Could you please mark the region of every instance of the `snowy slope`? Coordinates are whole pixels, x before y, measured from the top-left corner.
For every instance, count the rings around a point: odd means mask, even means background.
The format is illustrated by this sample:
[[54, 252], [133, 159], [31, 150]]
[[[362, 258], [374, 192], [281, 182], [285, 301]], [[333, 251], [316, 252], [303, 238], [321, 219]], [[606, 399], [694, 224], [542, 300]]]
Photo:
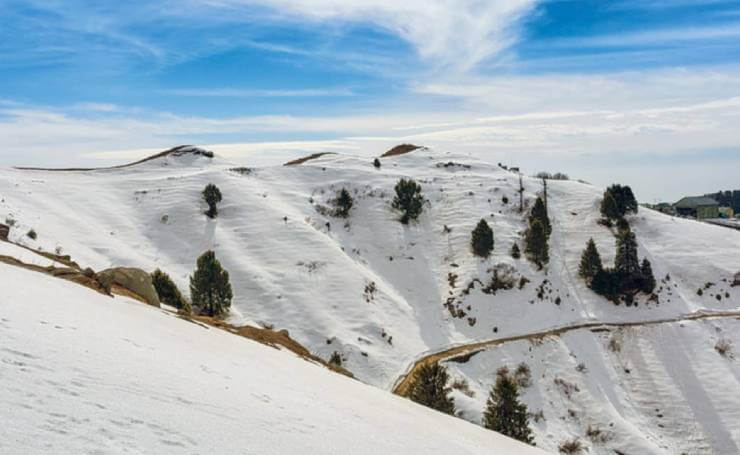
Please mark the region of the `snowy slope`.
[[[380, 171], [367, 160], [345, 155], [328, 155], [297, 166], [259, 168], [238, 172], [225, 160], [200, 156], [165, 157], [122, 169], [81, 172], [0, 170], [0, 217], [11, 216], [17, 222], [10, 235], [14, 240], [49, 251], [59, 247], [81, 265], [96, 268], [127, 265], [168, 271], [184, 290], [198, 254], [212, 247], [231, 275], [235, 293], [232, 323], [253, 321], [281, 329], [325, 359], [335, 351], [342, 353], [345, 366], [363, 381], [388, 389], [416, 358], [454, 345], [540, 331], [586, 321], [640, 321], [679, 316], [701, 310], [732, 310], [740, 307], [740, 290], [728, 286], [733, 274], [740, 270], [740, 232], [642, 209], [629, 219], [637, 236], [640, 257], [649, 257], [659, 283], [658, 304], [640, 298], [638, 307], [615, 306], [590, 291], [577, 276], [579, 257], [589, 237], [594, 237], [606, 265], [613, 261], [614, 234], [596, 223], [602, 189], [577, 182], [548, 182], [548, 203], [553, 224], [549, 267], [540, 272], [524, 259], [514, 260], [508, 254], [513, 242], [521, 242], [526, 223], [518, 208], [518, 176], [494, 164], [464, 156], [432, 150], [383, 159]], [[418, 223], [404, 228], [390, 206], [395, 183], [403, 176], [419, 180], [429, 201]], [[471, 281], [491, 279], [491, 267], [510, 265], [517, 280], [523, 276], [530, 281], [523, 288], [484, 294], [478, 285], [466, 292]], [[481, 218], [486, 218], [495, 232], [495, 253], [487, 260], [476, 259], [469, 251], [470, 232]], [[322, 215], [317, 207], [327, 204], [343, 186], [356, 197], [349, 223]], [[215, 183], [225, 196], [217, 220], [206, 219], [199, 193], [207, 183]], [[525, 203], [530, 205], [543, 188], [539, 180], [524, 177]], [[494, 357], [472, 381], [491, 381], [499, 362]], [[639, 431], [640, 421], [627, 414], [623, 419], [635, 429], [624, 440], [650, 439]], [[37, 242], [23, 235], [32, 227], [39, 233]], [[538, 441], [547, 444], [547, 431], [538, 428]], [[695, 291], [709, 283], [714, 283], [701, 297]], [[614, 358], [602, 357], [605, 368], [613, 367]], [[373, 282], [378, 291], [371, 295], [364, 291]], [[652, 391], [638, 386], [639, 392], [649, 395]]]
[[356, 454], [397, 453], [533, 454], [542, 452], [466, 422], [423, 408], [411, 402], [313, 365], [287, 352], [276, 350], [224, 332], [184, 321], [167, 312], [122, 298], [111, 299], [64, 280], [0, 264], [2, 283], [14, 283], [0, 295], [0, 449], [0, 453], [206, 453], [289, 454], [293, 453]]

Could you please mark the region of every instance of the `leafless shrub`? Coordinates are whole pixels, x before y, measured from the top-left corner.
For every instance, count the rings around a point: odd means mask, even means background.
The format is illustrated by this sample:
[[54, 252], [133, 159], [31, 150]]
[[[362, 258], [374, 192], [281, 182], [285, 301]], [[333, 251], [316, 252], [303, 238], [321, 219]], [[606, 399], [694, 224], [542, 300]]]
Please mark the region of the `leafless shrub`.
[[582, 442], [577, 438], [575, 437], [571, 439], [564, 441], [560, 444], [558, 448], [560, 453], [570, 455], [580, 453], [585, 449]]
[[583, 373], [587, 372], [587, 368], [585, 364], [586, 363], [580, 362], [576, 367], [576, 371]]
[[720, 339], [715, 345], [715, 350], [723, 357], [732, 359], [734, 358], [733, 347], [731, 341], [724, 339]]
[[475, 397], [475, 392], [470, 389], [467, 379], [463, 378], [458, 378], [453, 381], [451, 388], [458, 390], [465, 395], [471, 398]]
[[567, 398], [571, 399], [572, 395], [580, 390], [577, 384], [569, 382], [561, 378], [557, 377], [553, 381], [554, 383]]
[[609, 341], [608, 346], [609, 350], [616, 353], [621, 351], [621, 343], [614, 337], [612, 337]]
[[602, 431], [597, 425], [593, 425], [589, 424], [586, 431], [586, 435], [589, 440], [596, 444], [603, 444], [607, 442], [612, 439], [612, 435], [606, 431]]
[[526, 363], [522, 362], [517, 367], [514, 373], [514, 378], [518, 386], [522, 388], [529, 388], [532, 384], [531, 373], [531, 369]]

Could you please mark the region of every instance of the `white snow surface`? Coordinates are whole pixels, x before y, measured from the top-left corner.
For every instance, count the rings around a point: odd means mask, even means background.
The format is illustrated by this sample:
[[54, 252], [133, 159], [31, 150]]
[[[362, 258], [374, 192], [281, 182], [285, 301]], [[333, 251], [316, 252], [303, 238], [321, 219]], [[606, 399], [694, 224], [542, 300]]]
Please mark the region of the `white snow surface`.
[[[10, 235], [14, 241], [49, 251], [59, 247], [84, 267], [132, 266], [167, 271], [185, 292], [198, 254], [212, 248], [230, 275], [235, 294], [230, 321], [236, 324], [254, 321], [290, 332], [291, 336], [324, 359], [336, 350], [342, 354], [345, 366], [363, 381], [387, 390], [415, 359], [450, 346], [528, 333], [590, 321], [621, 322], [668, 318], [705, 310], [734, 310], [740, 308], [740, 288], [730, 286], [734, 274], [740, 270], [740, 231], [665, 215], [642, 208], [628, 219], [637, 237], [640, 258], [649, 257], [658, 283], [658, 304], [640, 295], [637, 307], [616, 306], [589, 290], [578, 276], [580, 255], [590, 237], [595, 239], [605, 265], [613, 264], [615, 234], [597, 223], [603, 189], [574, 181], [548, 181], [548, 206], [553, 228], [550, 244], [550, 264], [541, 272], [524, 258], [515, 261], [508, 253], [513, 242], [521, 243], [527, 220], [519, 212], [519, 176], [490, 162], [436, 150], [423, 150], [382, 160], [382, 168], [376, 170], [368, 160], [346, 155], [327, 155], [298, 166], [278, 166], [235, 171], [233, 165], [217, 157], [164, 157], [127, 168], [82, 172], [0, 170], [0, 217], [11, 217], [17, 222]], [[552, 372], [571, 364], [572, 337], [583, 337], [595, 364], [586, 367], [604, 372], [588, 386], [605, 391], [581, 403], [579, 424], [535, 426], [538, 445], [552, 451], [569, 435], [582, 437], [589, 419], [617, 413], [619, 429], [609, 443], [591, 450], [613, 453], [611, 448], [630, 447], [625, 453], [672, 453], [673, 448], [684, 447], [691, 453], [722, 453], [729, 442], [740, 444], [739, 419], [718, 418], [725, 432], [721, 438], [710, 437], [696, 421], [709, 413], [680, 413], [694, 443], [658, 442], [673, 435], [654, 415], [636, 413], [621, 401], [655, 396], [660, 383], [650, 380], [611, 387], [619, 360], [603, 352], [589, 330], [565, 335], [543, 365]], [[501, 357], [493, 351], [470, 360], [476, 367], [455, 372], [482, 386], [474, 401], [456, 392], [467, 419], [477, 421], [497, 367], [525, 360], [512, 356]], [[418, 180], [428, 201], [418, 222], [404, 227], [391, 207], [394, 184], [403, 176]], [[473, 280], [490, 281], [492, 267], [513, 266], [515, 279], [528, 278], [526, 286], [484, 295], [479, 286], [463, 292]], [[481, 218], [487, 219], [495, 234], [495, 252], [485, 261], [470, 253], [470, 233]], [[684, 354], [717, 361], [711, 331], [677, 331], [687, 344], [703, 347]], [[353, 194], [356, 203], [347, 221], [320, 213], [343, 186]], [[542, 409], [554, 419], [563, 419], [572, 403], [552, 401], [544, 392], [535, 399], [528, 391], [525, 397], [532, 410]], [[683, 400], [687, 410], [703, 396], [691, 392], [718, 385], [701, 379], [673, 389], [666, 397]], [[224, 196], [217, 219], [207, 219], [201, 192], [207, 183], [217, 184]], [[528, 207], [542, 190], [542, 181], [524, 176], [524, 200]], [[685, 371], [665, 367], [657, 373], [677, 382]], [[722, 386], [738, 395], [739, 387], [733, 373]], [[24, 236], [33, 227], [39, 233], [37, 242]], [[443, 305], [450, 299], [455, 310], [456, 317]], [[729, 322], [717, 321], [718, 327], [730, 330]], [[375, 282], [376, 293], [365, 292]], [[696, 291], [711, 283], [701, 296]], [[668, 355], [661, 349], [654, 358]]]
[[384, 391], [334, 373], [288, 353], [222, 331], [179, 319], [174, 314], [123, 298], [108, 298], [76, 284], [0, 263], [4, 291], [0, 299], [0, 453], [14, 454], [33, 453], [108, 454], [126, 453], [361, 454], [392, 453], [534, 454], [543, 452], [464, 421], [428, 409]]

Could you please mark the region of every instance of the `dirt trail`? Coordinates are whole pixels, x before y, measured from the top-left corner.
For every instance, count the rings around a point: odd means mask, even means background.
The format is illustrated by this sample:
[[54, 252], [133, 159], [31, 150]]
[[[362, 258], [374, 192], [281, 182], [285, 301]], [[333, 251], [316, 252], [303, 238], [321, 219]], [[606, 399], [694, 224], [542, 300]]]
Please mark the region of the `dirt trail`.
[[441, 362], [457, 356], [473, 353], [510, 342], [542, 338], [548, 336], [557, 336], [570, 331], [585, 329], [604, 329], [646, 326], [714, 318], [740, 318], [740, 311], [699, 311], [694, 313], [669, 318], [632, 322], [589, 322], [579, 323], [532, 333], [476, 342], [457, 346], [434, 353], [429, 354], [415, 361], [395, 382], [392, 390], [394, 394], [405, 397], [409, 396], [412, 380], [420, 368], [425, 365]]

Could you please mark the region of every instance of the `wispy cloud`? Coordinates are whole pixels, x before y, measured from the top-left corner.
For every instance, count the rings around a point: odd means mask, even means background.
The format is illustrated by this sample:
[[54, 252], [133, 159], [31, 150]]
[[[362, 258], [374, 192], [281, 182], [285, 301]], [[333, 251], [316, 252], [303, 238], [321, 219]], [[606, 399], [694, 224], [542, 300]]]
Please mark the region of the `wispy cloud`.
[[304, 89], [288, 90], [253, 90], [226, 88], [213, 89], [197, 88], [191, 88], [189, 89], [174, 89], [162, 90], [161, 93], [169, 95], [191, 97], [289, 97], [293, 98], [308, 97], [343, 97], [356, 96], [355, 92], [347, 88]]

